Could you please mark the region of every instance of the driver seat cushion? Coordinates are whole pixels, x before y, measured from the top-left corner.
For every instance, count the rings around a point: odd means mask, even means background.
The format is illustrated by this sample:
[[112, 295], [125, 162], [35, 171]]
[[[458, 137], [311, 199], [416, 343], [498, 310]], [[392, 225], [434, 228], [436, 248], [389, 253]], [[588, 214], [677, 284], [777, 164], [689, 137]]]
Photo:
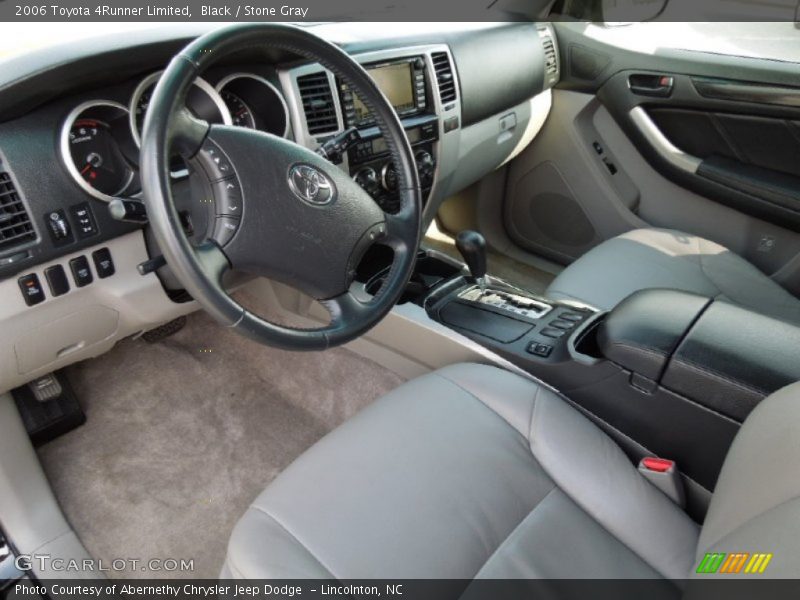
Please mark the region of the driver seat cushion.
[[639, 290], [653, 288], [666, 288], [690, 292], [730, 302], [769, 316], [794, 323], [800, 323], [800, 301], [749, 262], [719, 244], [690, 234], [674, 230], [649, 228], [634, 230], [601, 243], [566, 268], [549, 286], [546, 295], [552, 299], [576, 300], [603, 310], [610, 310], [626, 297]]
[[377, 401], [316, 444], [285, 470], [253, 503], [233, 531], [222, 576], [242, 578], [436, 578], [469, 579], [477, 577], [552, 578], [685, 578], [692, 566], [700, 528], [668, 498], [643, 478], [615, 443], [567, 401], [539, 383], [491, 366], [461, 363], [412, 380]]

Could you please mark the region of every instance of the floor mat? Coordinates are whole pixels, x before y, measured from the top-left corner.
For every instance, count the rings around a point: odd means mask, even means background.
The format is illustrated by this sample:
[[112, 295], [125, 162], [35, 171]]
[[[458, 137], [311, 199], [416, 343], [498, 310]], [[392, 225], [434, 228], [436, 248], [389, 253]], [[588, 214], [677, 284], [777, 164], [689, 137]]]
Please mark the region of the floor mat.
[[[89, 418], [87, 424], [40, 448], [40, 458], [63, 510], [90, 553], [108, 564], [114, 559], [141, 559], [135, 569], [108, 573], [113, 577], [218, 577], [230, 532], [251, 501], [288, 464], [323, 435], [364, 406], [403, 382], [398, 375], [343, 348], [319, 353], [291, 353], [261, 346], [214, 324], [203, 312], [192, 316], [181, 332], [154, 345], [137, 339], [124, 341], [108, 354], [72, 367], [68, 374]], [[149, 559], [193, 559], [194, 571], [156, 573], [146, 568]]]
[[[503, 254], [490, 250], [487, 254], [487, 270], [489, 274], [502, 279], [525, 290], [535, 294], [543, 295], [547, 288], [554, 279], [554, 275], [530, 265], [525, 264]], [[435, 221], [433, 221], [424, 238], [424, 245], [453, 257], [463, 262], [463, 259], [455, 246], [454, 237], [438, 228]]]

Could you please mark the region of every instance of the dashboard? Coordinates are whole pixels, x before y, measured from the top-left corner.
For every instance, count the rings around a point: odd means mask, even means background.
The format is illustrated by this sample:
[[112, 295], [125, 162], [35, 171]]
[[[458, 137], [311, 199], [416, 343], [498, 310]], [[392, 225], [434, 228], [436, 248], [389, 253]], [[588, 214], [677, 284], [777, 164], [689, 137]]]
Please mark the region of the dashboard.
[[[0, 328], [0, 392], [69, 363], [102, 353], [121, 339], [197, 309], [164, 265], [144, 219], [140, 222], [117, 219], [108, 208], [115, 199], [140, 199], [139, 147], [150, 98], [168, 61], [198, 33], [168, 28], [123, 39], [111, 37], [96, 44], [75, 44], [17, 59], [0, 72], [0, 299]], [[424, 220], [430, 222], [442, 201], [506, 162], [529, 143], [549, 110], [549, 90], [558, 80], [557, 48], [552, 27], [545, 24], [454, 24], [445, 30], [420, 33], [391, 24], [391, 36], [369, 25], [335, 24], [314, 25], [316, 32], [341, 45], [366, 68], [396, 110], [411, 142], [426, 201]], [[349, 128], [358, 129], [360, 139], [339, 158], [336, 165], [355, 179], [385, 211], [397, 209], [396, 181], [386, 144], [359, 96], [331, 72], [294, 54], [256, 47], [223, 60], [196, 80], [186, 100], [188, 110], [208, 122], [260, 130], [314, 149]], [[188, 237], [197, 242], [214, 237], [223, 203], [236, 207], [235, 190], [198, 190], [190, 166], [177, 159], [172, 166], [173, 194]], [[226, 213], [225, 221], [235, 229], [236, 217]]]

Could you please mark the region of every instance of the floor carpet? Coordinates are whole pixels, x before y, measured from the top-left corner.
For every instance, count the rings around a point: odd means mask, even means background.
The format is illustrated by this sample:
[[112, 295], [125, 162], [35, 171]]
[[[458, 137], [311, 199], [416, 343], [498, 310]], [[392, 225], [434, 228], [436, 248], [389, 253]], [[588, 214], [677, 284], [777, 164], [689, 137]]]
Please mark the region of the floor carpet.
[[108, 563], [113, 559], [193, 559], [194, 571], [178, 573], [152, 572], [139, 566], [110, 576], [141, 577], [176, 576], [215, 578], [220, 573], [231, 528], [257, 494], [296, 457], [326, 433], [367, 404], [401, 383], [401, 377], [347, 350], [337, 349], [319, 353], [291, 353], [260, 346], [216, 325], [203, 313], [192, 315], [183, 331], [154, 345], [141, 340], [126, 340], [104, 356], [73, 366], [68, 374], [89, 419], [86, 424], [40, 448], [41, 461], [62, 507], [74, 529], [92, 555]]

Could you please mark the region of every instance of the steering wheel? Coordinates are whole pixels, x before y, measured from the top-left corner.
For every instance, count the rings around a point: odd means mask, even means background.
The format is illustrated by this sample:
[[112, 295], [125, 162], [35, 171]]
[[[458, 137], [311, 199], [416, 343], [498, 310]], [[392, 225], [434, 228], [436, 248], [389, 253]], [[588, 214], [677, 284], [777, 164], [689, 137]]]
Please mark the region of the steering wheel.
[[[142, 185], [149, 219], [156, 239], [167, 262], [187, 291], [220, 323], [260, 343], [292, 350], [321, 350], [350, 341], [366, 332], [388, 313], [400, 297], [411, 274], [419, 241], [422, 196], [411, 148], [397, 114], [364, 69], [338, 47], [299, 27], [267, 23], [254, 23], [229, 26], [198, 38], [173, 58], [153, 92], [144, 125], [141, 148]], [[397, 175], [400, 210], [395, 214], [385, 213], [349, 175], [311, 150], [282, 138], [250, 129], [218, 125], [199, 120], [185, 108], [186, 96], [195, 79], [216, 61], [235, 52], [254, 47], [269, 47], [290, 51], [321, 64], [354, 89], [371, 112], [387, 144]], [[320, 301], [331, 314], [330, 324], [314, 329], [299, 329], [275, 324], [253, 314], [228, 295], [222, 284], [223, 274], [232, 269], [283, 282]], [[170, 183], [170, 161], [178, 153], [214, 192], [215, 214], [204, 242], [194, 245], [184, 233], [182, 221], [174, 205]], [[393, 263], [382, 289], [368, 301], [359, 300], [350, 290], [360, 258], [376, 242], [390, 246], [394, 253]], [[192, 198], [198, 202], [210, 202], [204, 198]]]

